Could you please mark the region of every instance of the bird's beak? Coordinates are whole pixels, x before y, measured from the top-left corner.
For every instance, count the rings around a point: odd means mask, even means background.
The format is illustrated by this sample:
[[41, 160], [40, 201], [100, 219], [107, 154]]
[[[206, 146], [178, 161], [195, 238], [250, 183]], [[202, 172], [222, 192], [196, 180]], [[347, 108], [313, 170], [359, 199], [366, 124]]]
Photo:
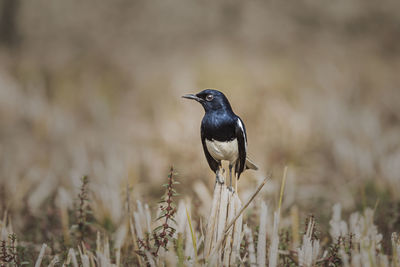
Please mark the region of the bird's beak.
[[193, 94], [185, 94], [187, 95], [183, 95], [182, 98], [192, 99], [198, 101], [199, 103], [202, 99]]

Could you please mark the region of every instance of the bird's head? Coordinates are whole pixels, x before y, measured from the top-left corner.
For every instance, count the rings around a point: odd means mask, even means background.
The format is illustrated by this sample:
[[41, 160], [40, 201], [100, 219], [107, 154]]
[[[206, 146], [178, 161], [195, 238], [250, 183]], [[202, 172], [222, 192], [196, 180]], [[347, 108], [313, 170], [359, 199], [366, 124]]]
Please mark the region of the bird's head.
[[195, 100], [201, 104], [206, 112], [208, 111], [221, 110], [225, 109], [226, 110], [232, 110], [229, 102], [225, 95], [221, 92], [217, 90], [210, 89], [206, 89], [196, 94], [188, 94], [181, 97], [185, 98]]

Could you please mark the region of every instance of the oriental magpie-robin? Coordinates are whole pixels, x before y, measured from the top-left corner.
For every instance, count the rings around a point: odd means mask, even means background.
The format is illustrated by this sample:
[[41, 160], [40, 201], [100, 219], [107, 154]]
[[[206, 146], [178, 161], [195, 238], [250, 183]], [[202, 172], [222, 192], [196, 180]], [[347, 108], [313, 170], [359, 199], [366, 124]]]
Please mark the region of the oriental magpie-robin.
[[246, 157], [247, 151], [247, 139], [245, 127], [243, 121], [234, 113], [228, 100], [222, 92], [210, 89], [206, 89], [196, 94], [188, 94], [181, 97], [195, 100], [201, 104], [205, 110], [205, 114], [202, 120], [201, 127], [201, 138], [204, 152], [210, 168], [216, 173], [216, 178], [219, 183], [223, 183], [223, 181], [219, 176], [219, 172], [221, 168], [221, 161], [225, 160], [229, 162], [229, 166], [230, 188], [232, 188], [232, 168], [234, 167], [235, 176], [239, 179], [242, 172], [247, 169], [258, 170], [257, 166]]

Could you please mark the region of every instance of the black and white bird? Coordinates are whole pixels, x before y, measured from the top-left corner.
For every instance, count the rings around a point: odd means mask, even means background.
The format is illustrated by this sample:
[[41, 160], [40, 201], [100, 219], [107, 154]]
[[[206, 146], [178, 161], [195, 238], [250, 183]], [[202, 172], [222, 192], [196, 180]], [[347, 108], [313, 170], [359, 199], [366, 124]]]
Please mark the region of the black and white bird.
[[195, 94], [188, 94], [181, 97], [195, 100], [201, 104], [205, 110], [205, 114], [202, 120], [201, 127], [201, 138], [204, 152], [210, 168], [216, 173], [216, 178], [219, 183], [224, 183], [219, 176], [219, 172], [222, 167], [221, 161], [225, 160], [229, 162], [229, 167], [230, 187], [232, 190], [232, 168], [234, 167], [235, 175], [238, 181], [242, 172], [247, 169], [258, 170], [257, 166], [247, 158], [247, 141], [246, 130], [243, 121], [234, 113], [228, 100], [224, 94], [217, 90], [207, 89]]

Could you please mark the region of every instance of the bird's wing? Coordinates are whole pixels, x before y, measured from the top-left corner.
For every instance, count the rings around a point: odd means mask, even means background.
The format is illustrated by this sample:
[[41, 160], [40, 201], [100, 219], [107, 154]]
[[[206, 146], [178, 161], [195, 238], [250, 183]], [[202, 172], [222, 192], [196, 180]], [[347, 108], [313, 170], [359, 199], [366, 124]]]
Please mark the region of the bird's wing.
[[219, 168], [219, 164], [210, 154], [206, 146], [206, 142], [203, 128], [201, 128], [201, 138], [204, 152], [208, 163], [211, 169], [216, 173]]
[[239, 154], [237, 162], [236, 161], [235, 171], [237, 174], [239, 180], [240, 175], [245, 169], [246, 162], [247, 144], [247, 139], [245, 127], [242, 121], [239, 117], [237, 117], [237, 121], [235, 127], [235, 132], [238, 144], [238, 148]]

